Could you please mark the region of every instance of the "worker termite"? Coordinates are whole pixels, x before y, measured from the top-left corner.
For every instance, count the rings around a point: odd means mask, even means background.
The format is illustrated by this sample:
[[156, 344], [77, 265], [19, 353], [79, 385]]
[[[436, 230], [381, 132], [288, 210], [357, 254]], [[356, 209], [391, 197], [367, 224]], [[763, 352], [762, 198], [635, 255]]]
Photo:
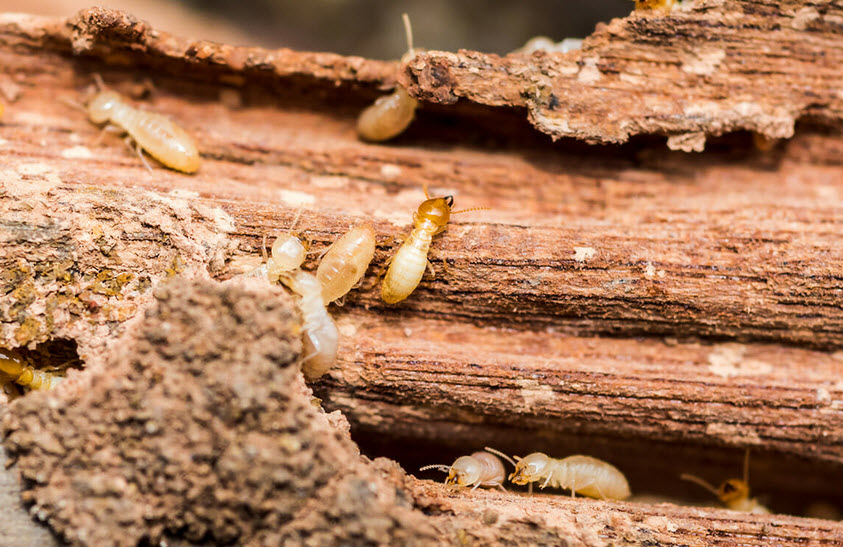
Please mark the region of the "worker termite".
[[555, 42], [550, 38], [546, 36], [536, 36], [527, 41], [523, 46], [513, 51], [512, 53], [520, 53], [529, 54], [535, 51], [543, 50], [542, 51], [566, 53], [572, 51], [581, 49], [583, 40], [578, 38], [566, 38], [559, 42]]
[[298, 221], [302, 209], [298, 209], [288, 231], [284, 232], [273, 241], [269, 258], [265, 254], [265, 240], [261, 247], [265, 262], [256, 268], [242, 275], [249, 277], [265, 277], [274, 284], [282, 274], [298, 269], [304, 262], [308, 253], [308, 247], [297, 233], [292, 231]]
[[389, 262], [389, 267], [383, 281], [381, 295], [385, 302], [391, 304], [404, 300], [413, 292], [420, 282], [426, 269], [432, 267], [427, 259], [428, 253], [433, 237], [446, 229], [451, 214], [457, 214], [486, 208], [480, 207], [455, 211], [450, 210], [454, 202], [453, 196], [430, 198], [425, 187], [424, 191], [426, 199], [419, 207], [413, 217], [414, 229]]
[[716, 488], [711, 484], [701, 478], [691, 474], [681, 474], [679, 478], [696, 483], [715, 495], [725, 506], [732, 510], [760, 514], [770, 514], [770, 510], [763, 506], [754, 498], [750, 498], [750, 491], [748, 482], [749, 476], [749, 451], [748, 448], [745, 454], [743, 473], [743, 479], [728, 479], [722, 483]]
[[38, 370], [31, 366], [26, 364], [23, 358], [17, 351], [3, 348], [0, 348], [0, 371], [9, 376], [11, 381], [33, 390], [41, 390], [48, 389], [58, 381], [60, 377], [50, 372]]
[[508, 477], [514, 484], [525, 485], [544, 480], [540, 487], [543, 489], [548, 486], [570, 490], [573, 498], [576, 494], [601, 499], [623, 500], [630, 496], [630, 490], [626, 478], [617, 468], [606, 462], [589, 456], [579, 455], [570, 456], [562, 459], [554, 459], [542, 453], [533, 453], [523, 458], [514, 455], [516, 470]]
[[168, 168], [187, 173], [193, 173], [198, 170], [200, 162], [198, 150], [192, 137], [168, 118], [162, 115], [138, 109], [128, 104], [120, 94], [106, 88], [97, 74], [96, 79], [99, 90], [87, 103], [84, 107], [91, 121], [98, 125], [107, 124], [104, 130], [112, 130], [128, 134], [128, 138], [134, 141], [136, 150], [143, 163], [150, 168], [143, 155], [143, 150]]
[[479, 451], [467, 456], [460, 457], [450, 466], [439, 464], [423, 466], [420, 470], [436, 469], [448, 473], [445, 484], [456, 484], [463, 487], [472, 487], [472, 491], [481, 486], [490, 488], [497, 487], [506, 492], [503, 485], [506, 475], [504, 466], [500, 459], [491, 452], [497, 453], [508, 459], [505, 455], [486, 447], [485, 451]]
[[[414, 118], [418, 101], [410, 96], [402, 86], [398, 85], [390, 95], [382, 96], [360, 114], [357, 124], [357, 133], [360, 138], [367, 141], [378, 142], [390, 139], [400, 134], [407, 128]], [[408, 16], [405, 12], [402, 16], [404, 22], [407, 39], [408, 51], [401, 59], [401, 65], [405, 64], [414, 57], [416, 53], [413, 45], [412, 30]]]
[[371, 225], [365, 224], [354, 227], [334, 242], [325, 254], [317, 269], [316, 275], [322, 286], [323, 301], [325, 305], [342, 297], [347, 293], [361, 280], [374, 256], [376, 242], [374, 229]]
[[303, 318], [304, 341], [302, 371], [306, 379], [310, 381], [317, 379], [327, 372], [336, 363], [339, 335], [338, 330], [333, 320], [326, 310], [322, 294], [322, 285], [316, 277], [298, 268], [293, 271], [280, 276], [280, 281], [301, 298], [299, 305]]

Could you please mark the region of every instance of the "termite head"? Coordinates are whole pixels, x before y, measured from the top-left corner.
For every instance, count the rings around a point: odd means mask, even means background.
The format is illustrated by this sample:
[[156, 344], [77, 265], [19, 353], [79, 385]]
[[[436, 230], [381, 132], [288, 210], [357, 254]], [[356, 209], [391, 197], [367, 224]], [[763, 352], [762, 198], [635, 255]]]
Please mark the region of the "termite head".
[[454, 201], [453, 196], [448, 196], [441, 198], [436, 198], [428, 199], [422, 203], [419, 207], [415, 217], [417, 222], [428, 221], [439, 227], [445, 227], [449, 221], [451, 211]]
[[294, 270], [300, 267], [305, 260], [308, 252], [307, 248], [300, 238], [293, 233], [287, 232], [280, 235], [276, 238], [272, 245], [271, 254], [273, 265], [271, 269], [276, 270], [280, 273]]
[[475, 458], [471, 456], [461, 456], [450, 466], [439, 464], [425, 466], [419, 469], [423, 471], [430, 469], [436, 469], [449, 473], [444, 484], [455, 484], [461, 486], [469, 486], [477, 484], [480, 480], [480, 476], [482, 471], [482, 464]]
[[445, 482], [447, 484], [456, 484], [460, 486], [468, 486], [476, 484], [480, 481], [480, 477], [482, 468], [481, 463], [473, 457], [469, 456], [462, 456], [455, 461], [449, 469], [448, 476]]
[[117, 104], [121, 103], [121, 98], [119, 94], [113, 91], [101, 91], [94, 96], [87, 104], [88, 115], [93, 123], [100, 124], [107, 122], [111, 118], [111, 113]]
[[550, 458], [546, 455], [542, 453], [533, 453], [523, 458], [515, 457], [517, 461], [515, 471], [509, 476], [509, 480], [515, 484], [522, 485], [537, 481], [546, 476], [545, 470], [550, 462]]
[[748, 484], [744, 481], [740, 479], [728, 479], [721, 484], [717, 489], [716, 493], [720, 501], [727, 505], [733, 502], [749, 498], [750, 493]]

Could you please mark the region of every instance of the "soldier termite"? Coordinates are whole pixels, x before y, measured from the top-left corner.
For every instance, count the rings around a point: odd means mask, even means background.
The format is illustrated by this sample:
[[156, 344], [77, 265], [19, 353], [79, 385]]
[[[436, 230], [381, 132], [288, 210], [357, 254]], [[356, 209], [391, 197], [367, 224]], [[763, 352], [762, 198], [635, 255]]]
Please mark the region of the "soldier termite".
[[8, 375], [10, 380], [22, 386], [35, 390], [49, 389], [55, 383], [61, 378], [50, 372], [38, 370], [31, 366], [26, 364], [24, 360], [17, 351], [3, 348], [0, 348], [0, 371]]
[[756, 498], [750, 498], [750, 491], [748, 482], [749, 476], [749, 450], [747, 449], [745, 455], [743, 473], [743, 479], [729, 479], [720, 484], [720, 486], [716, 488], [711, 484], [701, 478], [691, 474], [681, 474], [679, 478], [696, 483], [715, 495], [725, 506], [732, 510], [760, 514], [770, 514], [769, 510], [758, 502]]
[[427, 268], [432, 268], [427, 259], [428, 253], [433, 237], [446, 229], [451, 214], [487, 209], [479, 207], [455, 211], [450, 210], [454, 202], [453, 196], [430, 198], [426, 188], [424, 188], [426, 200], [419, 207], [413, 217], [414, 229], [395, 254], [390, 260], [388, 269], [383, 281], [381, 295], [383, 300], [390, 304], [399, 302], [407, 298], [419, 284]]
[[361, 280], [374, 256], [376, 242], [374, 229], [371, 225], [365, 224], [354, 227], [332, 244], [325, 254], [317, 269], [316, 275], [322, 286], [323, 301], [325, 305], [342, 297], [347, 293]]
[[[357, 124], [357, 133], [360, 138], [367, 141], [378, 142], [390, 139], [400, 134], [407, 128], [414, 118], [418, 101], [410, 96], [404, 88], [398, 85], [391, 95], [382, 96], [360, 114]], [[415, 54], [415, 50], [413, 46], [412, 30], [408, 16], [405, 12], [402, 16], [404, 22], [407, 39], [408, 50], [400, 61], [402, 65], [412, 59]]]
[[515, 471], [509, 476], [509, 480], [516, 484], [523, 485], [543, 480], [540, 489], [548, 486], [570, 490], [573, 498], [576, 494], [599, 499], [624, 500], [630, 496], [630, 490], [626, 478], [617, 468], [606, 462], [589, 456], [579, 455], [570, 456], [562, 459], [555, 459], [537, 451], [523, 458], [513, 456], [517, 462]]
[[[503, 485], [506, 475], [505, 469], [500, 459], [492, 453], [492, 449], [486, 448], [485, 451], [475, 452], [468, 456], [459, 457], [451, 466], [440, 464], [424, 466], [420, 470], [436, 469], [448, 473], [445, 484], [456, 484], [463, 487], [472, 487], [472, 491], [481, 486], [486, 487], [497, 487], [506, 492]], [[495, 450], [496, 453], [506, 457]]]
[[664, 10], [672, 10], [679, 2], [676, 0], [635, 0], [635, 10], [655, 10], [659, 9]]
[[193, 138], [179, 126], [163, 115], [138, 109], [126, 103], [123, 97], [115, 91], [107, 90], [97, 74], [96, 79], [99, 90], [87, 103], [84, 107], [91, 121], [97, 125], [108, 124], [103, 131], [113, 128], [128, 134], [128, 138], [134, 141], [136, 150], [143, 163], [149, 168], [142, 151], [146, 152], [165, 166], [186, 173], [193, 173], [198, 170], [200, 162], [199, 154]]
[[336, 363], [339, 335], [338, 330], [333, 320], [326, 310], [322, 294], [322, 285], [316, 277], [298, 268], [293, 271], [282, 275], [279, 280], [301, 298], [299, 305], [303, 318], [304, 341], [302, 371], [306, 379], [310, 381], [317, 379], [327, 372]]

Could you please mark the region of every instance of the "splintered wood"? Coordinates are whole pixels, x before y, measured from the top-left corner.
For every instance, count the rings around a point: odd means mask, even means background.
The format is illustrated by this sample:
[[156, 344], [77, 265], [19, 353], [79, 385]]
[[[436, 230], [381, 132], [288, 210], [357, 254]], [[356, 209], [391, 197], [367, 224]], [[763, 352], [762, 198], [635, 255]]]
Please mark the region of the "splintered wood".
[[[578, 52], [495, 55], [423, 51], [405, 65], [337, 55], [237, 47], [174, 37], [120, 12], [93, 8], [67, 20], [0, 15], [0, 89], [13, 89], [0, 128], [4, 157], [0, 180], [0, 347], [33, 346], [53, 339], [72, 339], [89, 367], [107, 362], [110, 343], [149, 307], [153, 288], [170, 276], [230, 278], [259, 264], [261, 241], [287, 229], [301, 208], [297, 229], [318, 252], [356, 223], [371, 222], [378, 240], [371, 272], [333, 313], [340, 329], [339, 365], [314, 387], [327, 410], [343, 410], [365, 452], [399, 458], [407, 466], [446, 463], [488, 445], [522, 456], [540, 449], [557, 458], [581, 452], [610, 461], [628, 476], [632, 491], [716, 503], [678, 477], [685, 471], [714, 482], [739, 475], [744, 448], [752, 448], [751, 486], [774, 511], [801, 514], [814, 501], [843, 504], [843, 262], [843, 7], [838, 3], [719, 1], [686, 2], [681, 10], [636, 13], [600, 26]], [[395, 473], [389, 476], [442, 528], [449, 543], [519, 537], [524, 544], [547, 542], [730, 545], [773, 538], [780, 545], [843, 543], [841, 524], [776, 515], [735, 516], [717, 509], [634, 503], [583, 502], [511, 493], [457, 493]], [[199, 172], [189, 177], [154, 165], [151, 173], [117, 138], [98, 140], [99, 129], [74, 107], [93, 88], [94, 73], [136, 106], [169, 116], [195, 136], [203, 162]], [[489, 207], [451, 220], [447, 231], [435, 237], [429, 256], [435, 271], [400, 305], [383, 304], [376, 276], [410, 229], [426, 183], [435, 197], [453, 195], [456, 208]], [[393, 142], [376, 145], [357, 140], [356, 115], [398, 82], [422, 102], [412, 125]], [[316, 251], [304, 267], [315, 270]]]

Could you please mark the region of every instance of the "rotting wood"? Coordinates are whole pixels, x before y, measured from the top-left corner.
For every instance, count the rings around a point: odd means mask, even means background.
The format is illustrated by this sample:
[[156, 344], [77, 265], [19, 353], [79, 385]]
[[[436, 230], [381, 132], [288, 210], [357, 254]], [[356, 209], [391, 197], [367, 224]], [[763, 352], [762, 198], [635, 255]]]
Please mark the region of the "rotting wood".
[[[96, 65], [88, 56], [77, 62], [57, 49], [26, 49], [39, 36], [48, 47], [68, 32], [62, 26], [39, 23], [53, 34], [39, 33], [18, 19], [4, 25], [2, 64], [25, 91], [7, 111], [2, 137], [14, 145], [7, 164], [12, 173], [21, 163], [43, 165], [69, 188], [84, 184], [194, 193], [205, 206], [220, 206], [235, 220], [236, 236], [252, 243], [248, 253], [258, 256], [257, 243], [287, 223], [292, 208], [306, 206], [302, 228], [318, 244], [327, 244], [351, 223], [372, 218], [382, 240], [375, 267], [385, 259], [394, 236], [404, 235], [421, 197], [420, 185], [430, 182], [436, 192], [455, 193], [458, 207], [484, 205], [493, 210], [459, 217], [436, 241], [431, 256], [440, 273], [400, 308], [402, 312], [531, 328], [551, 326], [576, 334], [699, 336], [805, 344], [824, 349], [843, 348], [843, 307], [839, 293], [843, 260], [840, 243], [841, 207], [840, 135], [809, 129], [768, 156], [753, 150], [747, 141], [698, 157], [672, 154], [657, 148], [577, 148], [553, 146], [529, 132], [522, 122], [502, 112], [500, 131], [512, 130], [512, 137], [480, 135], [469, 128], [461, 140], [441, 113], [420, 119], [400, 146], [371, 146], [355, 140], [353, 122], [369, 93], [354, 94], [354, 89], [326, 90], [322, 64], [306, 86], [298, 75], [284, 95], [274, 98], [259, 84], [242, 90], [207, 82], [210, 64], [199, 65], [194, 79], [166, 77], [137, 68]], [[201, 173], [188, 179], [158, 168], [151, 174], [115, 140], [93, 148], [97, 129], [55, 97], [78, 98], [96, 69], [121, 91], [131, 94], [141, 79], [156, 75], [150, 108], [176, 117], [196, 135], [205, 159]], [[110, 32], [89, 30], [100, 39], [128, 34], [145, 45], [148, 28], [137, 23], [118, 32], [113, 22], [127, 19], [101, 10]], [[105, 45], [95, 41], [100, 56], [133, 64], [124, 42], [108, 55]], [[298, 66], [296, 53], [280, 51], [266, 57], [294, 59], [276, 64]], [[374, 291], [358, 299], [361, 305], [381, 307]], [[233, 92], [243, 106], [226, 106], [218, 97]], [[149, 56], [165, 64], [160, 45]], [[479, 122], [487, 125], [494, 113], [485, 112]], [[163, 33], [153, 33], [161, 43], [171, 43]], [[187, 68], [173, 60], [169, 71]], [[352, 75], [342, 62], [337, 74]], [[280, 93], [282, 78], [269, 88]], [[456, 148], [437, 148], [443, 139]]]
[[566, 540], [569, 545], [644, 545], [704, 547], [713, 545], [735, 547], [745, 545], [837, 545], [843, 542], [843, 524], [813, 519], [807, 519], [778, 515], [771, 520], [768, 515], [751, 515], [730, 511], [691, 507], [681, 507], [671, 504], [644, 505], [635, 503], [573, 499], [569, 497], [540, 495], [529, 498], [524, 495], [479, 490], [472, 494], [424, 482], [414, 482], [411, 487], [417, 506], [443, 520], [439, 527], [454, 532], [462, 544], [491, 544], [523, 538], [523, 544], [557, 545]]
[[422, 53], [407, 65], [400, 79], [413, 96], [450, 105], [462, 98], [487, 105], [527, 107], [534, 127], [556, 138], [574, 137], [592, 142], [624, 142], [636, 134], [668, 135], [668, 146], [680, 150], [703, 150], [707, 137], [740, 130], [752, 130], [772, 138], [791, 138], [797, 120], [810, 117], [838, 127], [843, 119], [843, 76], [839, 67], [843, 66], [843, 7], [837, 2], [788, 2], [775, 5], [757, 0], [731, 1], [703, 0], [685, 3], [671, 11], [639, 11], [601, 26], [584, 41], [581, 50], [565, 53], [514, 54], [504, 57], [467, 51]]
[[[0, 16], [0, 63], [21, 91], [0, 124], [5, 151], [2, 187], [4, 266], [28, 259], [44, 268], [23, 271], [23, 279], [4, 280], [2, 343], [12, 346], [57, 337], [73, 338], [85, 358], [93, 358], [149, 296], [149, 285], [108, 296], [107, 303], [129, 311], [112, 317], [83, 309], [69, 321], [62, 307], [44, 306], [55, 293], [57, 278], [41, 275], [57, 255], [74, 262], [90, 282], [103, 272], [165, 278], [175, 256], [187, 255], [188, 275], [225, 278], [258, 261], [260, 239], [287, 227], [299, 205], [306, 207], [298, 228], [320, 248], [357, 220], [373, 220], [380, 239], [374, 270], [394, 248], [393, 237], [407, 233], [425, 181], [437, 192], [455, 193], [458, 207], [489, 206], [494, 210], [455, 218], [451, 229], [435, 239], [431, 257], [437, 270], [402, 307], [383, 307], [374, 288], [352, 293], [347, 302], [351, 324], [341, 346], [343, 365], [327, 385], [326, 403], [346, 407], [356, 429], [374, 424], [397, 436], [401, 383], [422, 414], [410, 422], [416, 439], [439, 443], [495, 441], [526, 425], [521, 438], [557, 448], [580, 433], [629, 444], [631, 472], [642, 478], [649, 442], [679, 445], [693, 466], [712, 456], [694, 453], [751, 445], [758, 451], [763, 481], [775, 474], [765, 458], [790, 454], [803, 456], [801, 472], [815, 467], [839, 475], [839, 359], [819, 352], [843, 349], [843, 305], [841, 299], [843, 200], [843, 142], [835, 98], [792, 114], [811, 117], [790, 140], [765, 153], [755, 150], [748, 135], [729, 135], [695, 157], [670, 151], [644, 139], [623, 147], [588, 147], [569, 140], [553, 145], [528, 127], [522, 112], [466, 104], [424, 107], [410, 130], [391, 145], [363, 145], [354, 136], [355, 115], [396, 76], [397, 65], [331, 55], [237, 48], [174, 38], [120, 13], [94, 9], [65, 21]], [[175, 117], [198, 137], [204, 163], [197, 177], [185, 177], [158, 167], [151, 173], [116, 139], [93, 146], [99, 130], [57, 98], [80, 99], [94, 72], [147, 107]], [[562, 358], [553, 366], [512, 358], [518, 369], [503, 370], [500, 357], [489, 358], [488, 341], [473, 324], [506, 329], [541, 348], [553, 341], [552, 329], [573, 348], [595, 343], [594, 369], [616, 371], [607, 377]], [[739, 373], [751, 358], [771, 365], [744, 400], [736, 387], [710, 369], [711, 340], [746, 342], [746, 358], [732, 363]], [[418, 377], [416, 365], [434, 378], [443, 378], [442, 364], [473, 382], [472, 363], [502, 374], [499, 382], [447, 393]], [[743, 533], [757, 541], [783, 518], [777, 515], [733, 525], [712, 519], [710, 538]], [[795, 474], [771, 481], [777, 492], [828, 492], [820, 477]], [[645, 395], [638, 420], [624, 408], [627, 356]], [[145, 200], [161, 204], [154, 222], [134, 214], [123, 220], [114, 204], [138, 204]], [[557, 406], [541, 397], [563, 390], [542, 380], [559, 378], [560, 370], [580, 374]], [[120, 261], [101, 253], [86, 227], [100, 222]], [[494, 395], [497, 387], [534, 395], [532, 415], [523, 396], [510, 406]], [[740, 128], [763, 130], [750, 117], [735, 121], [727, 116], [711, 133]], [[35, 298], [13, 309], [11, 291], [27, 282]], [[778, 432], [764, 417], [757, 408], [771, 408], [787, 426]], [[394, 336], [366, 350], [366, 335], [389, 329]], [[395, 355], [368, 355], [366, 368], [350, 357], [383, 347]], [[444, 397], [444, 420], [421, 423]], [[838, 541], [839, 529], [824, 525], [816, 531], [829, 542]], [[650, 506], [629, 506], [654, 530]], [[677, 127], [653, 122], [646, 131], [666, 135]], [[408, 361], [409, 346], [431, 359], [417, 364]], [[705, 382], [707, 389], [691, 401], [692, 382]], [[680, 346], [664, 346], [662, 336], [681, 338]], [[681, 35], [671, 34], [669, 47], [682, 49]], [[442, 324], [459, 344], [442, 342]], [[536, 369], [545, 377], [519, 387]], [[604, 401], [620, 412], [600, 415]], [[627, 40], [625, 55], [643, 51]], [[84, 282], [69, 292], [74, 297], [86, 292]], [[585, 338], [598, 334], [645, 339]], [[798, 379], [784, 389], [786, 372]], [[404, 327], [416, 335], [401, 342]], [[713, 469], [727, 466], [722, 453]], [[698, 346], [687, 337], [710, 338]], [[686, 446], [685, 429], [697, 444]]]
[[[340, 363], [315, 389], [328, 408], [341, 410], [354, 426], [359, 438], [413, 440], [414, 446], [405, 451], [389, 448], [389, 441], [375, 444], [378, 453], [401, 455], [403, 460], [426, 443], [446, 448], [490, 445], [517, 454], [541, 450], [560, 456], [586, 451], [610, 459], [630, 475], [634, 492], [686, 494], [690, 489], [677, 478], [702, 466], [717, 468], [723, 479], [740, 474], [741, 448], [753, 449], [753, 481], [785, 511], [798, 512], [805, 505], [800, 497], [805, 490], [843, 502], [838, 486], [843, 474], [843, 356], [773, 345], [571, 337], [552, 332], [533, 332], [475, 327], [454, 322], [406, 318], [397, 327], [372, 314], [338, 312], [340, 329], [352, 343], [340, 356]], [[716, 464], [700, 449], [728, 449]], [[649, 454], [659, 453], [659, 471], [655, 478]], [[428, 462], [409, 456], [416, 465], [442, 461]], [[764, 461], [775, 453], [779, 461]], [[783, 464], [792, 472], [781, 473]]]

